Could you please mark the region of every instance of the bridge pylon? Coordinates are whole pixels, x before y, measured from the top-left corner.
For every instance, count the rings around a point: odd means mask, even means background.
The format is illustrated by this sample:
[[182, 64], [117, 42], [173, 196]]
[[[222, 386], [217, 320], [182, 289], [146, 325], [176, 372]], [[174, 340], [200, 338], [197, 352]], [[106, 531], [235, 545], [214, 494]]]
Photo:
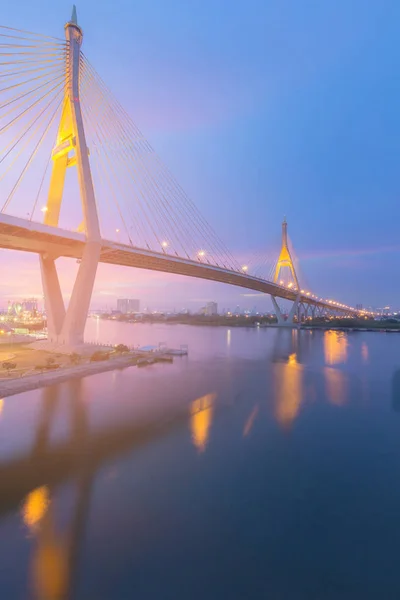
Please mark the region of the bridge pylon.
[[289, 268], [292, 276], [294, 289], [297, 289], [298, 295], [286, 319], [284, 317], [275, 297], [272, 294], [271, 297], [277, 318], [278, 326], [283, 326], [292, 327], [294, 323], [294, 316], [297, 315], [297, 311], [300, 298], [300, 287], [288, 244], [287, 231], [287, 222], [285, 217], [282, 223], [282, 244], [278, 260], [276, 264], [273, 282], [278, 284], [282, 268]]
[[83, 226], [86, 236], [86, 242], [67, 311], [65, 308], [55, 262], [58, 257], [48, 253], [41, 254], [40, 261], [46, 311], [47, 315], [48, 341], [53, 344], [68, 346], [72, 348], [83, 344], [83, 336], [101, 250], [101, 236], [91, 171], [80, 102], [80, 64], [81, 56], [80, 49], [83, 37], [82, 31], [77, 22], [76, 9], [74, 5], [71, 19], [65, 26], [65, 35], [67, 42], [66, 50], [64, 98], [56, 142], [52, 155], [53, 162], [47, 204], [45, 211], [44, 223], [51, 226], [58, 227], [67, 168], [76, 167], [83, 215]]

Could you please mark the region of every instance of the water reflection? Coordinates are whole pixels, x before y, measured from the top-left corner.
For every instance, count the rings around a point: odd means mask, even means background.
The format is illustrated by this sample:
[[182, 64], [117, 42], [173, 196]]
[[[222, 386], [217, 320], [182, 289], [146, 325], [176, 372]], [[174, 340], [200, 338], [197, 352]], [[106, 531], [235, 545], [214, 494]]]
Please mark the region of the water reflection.
[[364, 341], [362, 344], [361, 349], [361, 353], [363, 361], [367, 363], [369, 359], [369, 351], [367, 343]]
[[[85, 522], [91, 485], [92, 476], [83, 455], [83, 459], [77, 471], [77, 478], [73, 481], [78, 491], [72, 517], [64, 531], [60, 531], [56, 522], [52, 497], [55, 492], [56, 485], [42, 485], [28, 493], [22, 505], [22, 517], [35, 539], [30, 564], [30, 586], [35, 597], [39, 600], [59, 600], [70, 597], [74, 575], [77, 551]], [[30, 462], [39, 464], [56, 450], [50, 443], [51, 429], [56, 412], [60, 409], [60, 387], [48, 387], [43, 390], [42, 410], [31, 452]], [[82, 380], [76, 379], [67, 382], [70, 428], [67, 446], [82, 450], [82, 446], [88, 431], [88, 422], [83, 395]], [[83, 519], [78, 517], [82, 512], [85, 507]]]
[[271, 358], [272, 362], [286, 362], [294, 352], [298, 357], [299, 347], [299, 340], [298, 331], [293, 329], [277, 329], [274, 341]]
[[209, 436], [213, 415], [214, 406], [213, 405], [216, 398], [216, 393], [209, 393], [193, 401], [191, 405], [191, 410], [190, 427], [192, 435], [192, 439], [194, 444], [201, 453], [205, 450]]
[[325, 361], [327, 365], [333, 365], [343, 363], [345, 363], [347, 359], [348, 347], [348, 342], [347, 337], [344, 333], [336, 331], [324, 331], [324, 347]]
[[326, 392], [327, 397], [330, 403], [337, 406], [341, 406], [345, 404], [347, 399], [347, 389], [348, 385], [347, 376], [341, 371], [337, 369], [329, 367], [325, 367], [324, 369]]
[[38, 526], [46, 513], [50, 502], [49, 490], [47, 486], [41, 486], [29, 493], [24, 500], [21, 511], [22, 513], [22, 518], [25, 524], [33, 534], [37, 531]]
[[[326, 573], [340, 582], [344, 568], [350, 575], [361, 542], [370, 532], [377, 551], [365, 565], [361, 560], [352, 580], [336, 588], [337, 597], [362, 585], [364, 572], [374, 573], [374, 561], [384, 569], [378, 583], [382, 584], [385, 569], [379, 560], [397, 520], [391, 518], [398, 503], [393, 478], [398, 458], [396, 428], [387, 412], [388, 376], [393, 379], [392, 407], [400, 413], [400, 364], [388, 340], [374, 334], [364, 336], [369, 346], [370, 366], [361, 365], [364, 334], [356, 334], [349, 347], [346, 367], [324, 364], [324, 331], [259, 330], [256, 334], [235, 329], [228, 357], [223, 356], [228, 332], [215, 328], [217, 354], [196, 360], [197, 343], [188, 363], [176, 360], [172, 369], [132, 370], [116, 375], [116, 386], [108, 373], [6, 401], [0, 420], [0, 504], [3, 570], [0, 579], [4, 598], [48, 599], [63, 598], [160, 598], [178, 596], [183, 581], [187, 598], [204, 597], [211, 588], [222, 598], [298, 598], [303, 590], [306, 597], [326, 598]], [[285, 577], [293, 548], [302, 548], [296, 559], [300, 579]], [[235, 524], [234, 561], [242, 567], [234, 573], [225, 537]], [[329, 556], [320, 556], [328, 526]], [[256, 338], [261, 341], [254, 356], [247, 351]], [[364, 389], [370, 391], [370, 402], [359, 403]], [[380, 596], [374, 588], [371, 597], [393, 597], [386, 588]], [[208, 330], [198, 328], [193, 334], [203, 335], [209, 345]], [[350, 524], [352, 528], [348, 547], [342, 548]], [[272, 564], [271, 577], [265, 578], [265, 562]], [[193, 540], [201, 540], [200, 553], [193, 546]], [[376, 456], [376, 438], [384, 451]], [[349, 462], [348, 448], [358, 449]], [[227, 555], [229, 560], [216, 562], [214, 557]], [[375, 528], [376, 514], [382, 527]], [[210, 518], [209, 505], [217, 518]]]
[[70, 574], [68, 571], [68, 547], [61, 535], [56, 531], [53, 515], [51, 509], [45, 514], [37, 531], [35, 546], [32, 555], [30, 568], [31, 588], [37, 600], [61, 600], [68, 597], [69, 578]]
[[257, 416], [259, 410], [259, 406], [257, 404], [252, 410], [247, 420], [246, 421], [243, 431], [243, 437], [244, 437], [248, 436], [251, 431], [252, 428], [255, 420]]
[[[163, 422], [158, 413], [156, 422], [151, 423], [131, 418], [130, 422], [112, 425], [102, 430], [90, 430], [86, 404], [83, 399], [83, 380], [76, 379], [59, 386], [43, 388], [42, 395], [41, 411], [31, 449], [28, 453], [11, 457], [7, 463], [0, 463], [0, 515], [20, 507], [22, 520], [33, 539], [33, 547], [30, 559], [30, 595], [39, 600], [57, 600], [71, 597], [71, 591], [75, 583], [79, 551], [89, 510], [92, 486], [97, 471], [104, 462], [151, 441], [186, 423], [189, 416], [195, 443], [200, 450], [204, 450], [209, 434], [216, 395], [212, 393], [197, 399], [193, 404], [189, 415], [187, 405], [181, 406], [174, 411], [165, 410]], [[68, 479], [75, 490], [75, 501], [67, 524], [61, 527], [56, 518], [56, 496], [60, 484]], [[56, 414], [65, 407], [69, 428], [67, 440], [54, 440], [51, 434]], [[67, 391], [67, 406], [61, 406], [61, 396]]]
[[392, 407], [395, 412], [400, 412], [400, 369], [397, 369], [394, 373], [392, 379]]
[[296, 353], [293, 353], [289, 355], [286, 363], [277, 363], [274, 368], [275, 382], [275, 416], [280, 425], [284, 428], [289, 428], [299, 414], [302, 401], [303, 383], [303, 367], [298, 363]]

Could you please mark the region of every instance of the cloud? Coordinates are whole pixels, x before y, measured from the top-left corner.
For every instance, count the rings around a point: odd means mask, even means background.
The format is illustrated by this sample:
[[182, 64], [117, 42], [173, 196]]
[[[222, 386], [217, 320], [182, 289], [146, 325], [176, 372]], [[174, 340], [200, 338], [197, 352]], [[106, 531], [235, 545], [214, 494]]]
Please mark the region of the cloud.
[[263, 293], [241, 293], [240, 296], [247, 297], [264, 297], [267, 295]]

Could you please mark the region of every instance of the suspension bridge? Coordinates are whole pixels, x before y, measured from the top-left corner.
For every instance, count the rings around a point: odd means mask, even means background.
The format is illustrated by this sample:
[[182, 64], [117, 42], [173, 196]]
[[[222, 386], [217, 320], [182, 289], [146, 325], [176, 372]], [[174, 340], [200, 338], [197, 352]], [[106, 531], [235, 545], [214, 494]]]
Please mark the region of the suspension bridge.
[[[84, 330], [99, 262], [171, 273], [220, 282], [271, 295], [279, 325], [289, 326], [306, 315], [322, 315], [327, 311], [345, 315], [367, 313], [332, 299], [324, 298], [302, 288], [288, 236], [286, 219], [282, 225], [281, 251], [263, 273], [259, 265], [241, 265], [219, 238], [97, 73], [81, 49], [83, 35], [74, 6], [71, 19], [65, 26], [65, 39], [45, 36], [0, 25], [0, 248], [39, 254], [50, 345], [75, 347], [83, 343]], [[64, 303], [56, 266], [59, 256], [77, 259], [79, 266], [68, 308]], [[279, 303], [281, 299], [293, 302], [288, 315], [284, 315]]]

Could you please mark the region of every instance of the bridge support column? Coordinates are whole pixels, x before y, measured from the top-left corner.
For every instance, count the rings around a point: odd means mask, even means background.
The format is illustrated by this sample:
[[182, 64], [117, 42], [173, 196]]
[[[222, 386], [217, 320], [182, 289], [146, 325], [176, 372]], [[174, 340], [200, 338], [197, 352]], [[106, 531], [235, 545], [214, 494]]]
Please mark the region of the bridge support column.
[[286, 320], [277, 302], [275, 297], [271, 295], [271, 298], [277, 318], [277, 322], [278, 326], [283, 327], [295, 327], [294, 318], [297, 313], [300, 299], [300, 296], [297, 296], [289, 313]]
[[285, 324], [285, 320], [283, 315], [277, 302], [275, 297], [271, 295], [271, 299], [273, 304], [275, 313], [277, 318], [277, 322], [278, 326], [282, 326]]
[[94, 242], [88, 242], [85, 247], [75, 283], [73, 289], [67, 312], [64, 320], [59, 338], [60, 343], [72, 346], [84, 344], [84, 331], [94, 285], [97, 268], [100, 256], [101, 244]]
[[83, 344], [84, 329], [88, 312], [101, 250], [101, 237], [93, 183], [80, 103], [80, 88], [79, 84], [81, 55], [80, 50], [83, 34], [77, 23], [76, 10], [74, 6], [71, 20], [64, 26], [67, 43], [65, 73], [65, 93], [55, 148], [52, 153], [53, 164], [45, 216], [45, 224], [58, 227], [67, 168], [75, 166], [77, 171], [83, 218], [83, 228], [86, 234], [86, 241], [80, 265], [67, 311], [65, 309], [55, 264], [55, 259], [41, 256], [40, 261], [48, 325], [48, 341], [55, 344], [68, 346], [70, 350]]
[[40, 263], [47, 319], [48, 341], [56, 345], [64, 345], [72, 348], [84, 344], [84, 331], [96, 275], [101, 249], [101, 243], [93, 242], [88, 242], [85, 247], [67, 311], [65, 309], [64, 303], [55, 262], [55, 259], [44, 255], [40, 255]]
[[54, 343], [58, 341], [58, 335], [60, 334], [65, 317], [65, 308], [55, 263], [55, 259], [46, 255], [40, 255], [40, 264], [47, 320], [48, 340]]
[[297, 313], [298, 306], [300, 301], [300, 295], [298, 295], [295, 300], [289, 313], [287, 320], [288, 324], [289, 322], [291, 327], [292, 326], [294, 325], [294, 317]]

